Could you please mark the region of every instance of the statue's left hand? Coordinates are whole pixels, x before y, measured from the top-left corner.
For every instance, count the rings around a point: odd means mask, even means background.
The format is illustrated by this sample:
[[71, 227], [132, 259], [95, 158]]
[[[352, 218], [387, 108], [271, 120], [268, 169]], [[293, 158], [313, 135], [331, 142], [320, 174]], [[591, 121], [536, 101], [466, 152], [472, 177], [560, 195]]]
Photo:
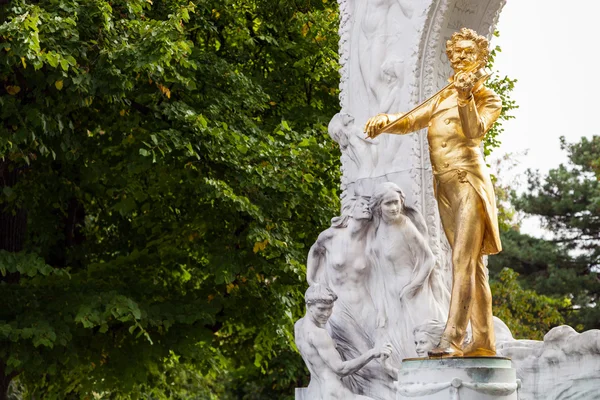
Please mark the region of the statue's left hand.
[[471, 97], [472, 91], [474, 87], [476, 82], [476, 78], [474, 72], [464, 72], [458, 73], [455, 77], [454, 82], [454, 86], [458, 93], [459, 98], [465, 100]]

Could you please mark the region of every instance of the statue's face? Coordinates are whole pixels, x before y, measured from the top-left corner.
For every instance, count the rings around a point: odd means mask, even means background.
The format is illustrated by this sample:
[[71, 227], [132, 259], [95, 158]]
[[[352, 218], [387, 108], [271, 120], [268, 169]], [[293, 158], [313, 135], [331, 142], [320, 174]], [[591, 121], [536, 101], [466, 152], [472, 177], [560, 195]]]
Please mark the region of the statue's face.
[[473, 68], [477, 65], [478, 55], [479, 50], [475, 42], [471, 40], [461, 40], [456, 43], [453, 50], [449, 62], [450, 60], [451, 65], [455, 72], [464, 71]]
[[382, 216], [385, 221], [392, 221], [396, 220], [400, 217], [401, 211], [403, 206], [402, 201], [398, 192], [389, 190], [384, 196], [381, 205]]
[[307, 310], [310, 315], [312, 319], [317, 325], [322, 326], [326, 324], [332, 313], [333, 308], [333, 304], [318, 303], [314, 303], [307, 306]]
[[372, 216], [367, 199], [363, 198], [356, 199], [356, 203], [353, 209], [352, 216], [354, 219], [359, 220], [371, 219]]
[[428, 351], [434, 348], [435, 344], [431, 340], [429, 336], [423, 331], [418, 331], [415, 336], [415, 340], [416, 352], [419, 357], [428, 357]]

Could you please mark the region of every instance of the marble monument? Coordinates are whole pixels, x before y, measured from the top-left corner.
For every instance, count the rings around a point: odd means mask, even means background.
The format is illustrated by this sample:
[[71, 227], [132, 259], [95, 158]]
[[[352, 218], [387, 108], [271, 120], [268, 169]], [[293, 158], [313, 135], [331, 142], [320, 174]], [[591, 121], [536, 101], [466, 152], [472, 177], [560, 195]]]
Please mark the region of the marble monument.
[[[541, 341], [515, 340], [504, 323], [490, 314], [487, 301], [465, 301], [472, 292], [478, 300], [488, 298], [485, 263], [473, 249], [473, 261], [463, 262], [470, 243], [463, 237], [457, 247], [454, 232], [462, 228], [452, 225], [458, 221], [450, 194], [439, 192], [440, 167], [464, 173], [451, 173], [457, 187], [468, 185], [474, 189], [483, 209], [474, 213], [484, 221], [478, 230], [485, 255], [500, 250], [493, 212], [493, 196], [485, 176], [468, 166], [446, 167], [435, 151], [444, 151], [449, 141], [432, 137], [434, 106], [428, 108], [421, 122], [406, 124], [414, 134], [366, 136], [363, 128], [372, 115], [387, 115], [410, 109], [428, 99], [447, 84], [453, 70], [452, 50], [447, 54], [447, 40], [464, 26], [490, 39], [504, 0], [339, 0], [340, 14], [341, 111], [330, 120], [329, 133], [342, 151], [342, 215], [333, 219], [329, 228], [320, 234], [308, 253], [307, 276], [309, 287], [336, 294], [319, 322], [312, 304], [307, 306], [307, 314], [296, 326], [296, 343], [311, 373], [311, 388], [297, 389], [296, 400], [323, 400], [339, 398], [365, 398], [387, 400], [404, 398], [441, 399], [517, 399], [525, 400], [594, 399], [600, 387], [600, 331], [578, 333], [569, 327], [556, 327]], [[443, 99], [455, 101], [456, 115], [441, 118], [434, 130], [442, 131], [452, 125], [464, 131], [485, 133], [498, 111], [494, 96], [485, 92], [477, 70], [475, 76], [456, 74], [457, 88]], [[453, 268], [457, 265], [467, 271], [475, 270], [476, 285], [453, 291]], [[335, 351], [324, 358], [337, 360], [329, 365], [313, 343], [306, 340], [306, 328], [314, 329]], [[327, 393], [315, 388], [324, 370], [314, 368], [313, 362], [324, 364], [335, 389]], [[428, 353], [437, 356], [459, 355], [465, 351], [475, 355], [490, 355], [495, 351], [499, 357], [423, 359]], [[451, 307], [451, 296], [459, 306], [475, 309], [476, 322]], [[461, 42], [457, 62], [467, 61], [468, 46]], [[480, 160], [480, 148], [476, 142], [468, 148], [474, 159]], [[471, 118], [459, 108], [475, 108], [479, 118]], [[370, 125], [376, 130], [394, 121], [389, 118], [381, 124]], [[481, 50], [476, 43], [473, 55]], [[381, 352], [373, 361], [373, 351]], [[488, 375], [474, 373], [486, 370]]]

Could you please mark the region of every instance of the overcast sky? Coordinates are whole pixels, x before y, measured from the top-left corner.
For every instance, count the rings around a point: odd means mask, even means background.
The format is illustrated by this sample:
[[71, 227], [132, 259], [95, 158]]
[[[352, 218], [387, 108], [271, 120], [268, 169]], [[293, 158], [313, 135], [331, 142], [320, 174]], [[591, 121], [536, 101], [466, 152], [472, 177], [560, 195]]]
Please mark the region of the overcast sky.
[[[566, 153], [560, 150], [559, 136], [564, 136], [572, 143], [582, 137], [600, 133], [600, 124], [595, 124], [596, 118], [600, 118], [600, 108], [595, 100], [600, 94], [600, 80], [596, 76], [598, 65], [596, 61], [599, 46], [600, 10], [600, 0], [571, 0], [567, 2], [555, 0], [508, 0], [501, 14], [497, 27], [501, 38], [494, 38], [491, 46], [500, 45], [503, 50], [496, 59], [495, 68], [502, 74], [518, 80], [512, 96], [520, 108], [514, 111], [515, 119], [504, 123], [505, 132], [501, 138], [502, 146], [495, 151], [496, 158], [508, 152], [528, 151], [528, 155], [519, 158], [520, 164], [510, 175], [510, 179], [522, 179], [524, 171], [529, 168], [545, 172], [567, 161]], [[523, 231], [540, 237], [541, 232], [534, 220], [523, 225]]]

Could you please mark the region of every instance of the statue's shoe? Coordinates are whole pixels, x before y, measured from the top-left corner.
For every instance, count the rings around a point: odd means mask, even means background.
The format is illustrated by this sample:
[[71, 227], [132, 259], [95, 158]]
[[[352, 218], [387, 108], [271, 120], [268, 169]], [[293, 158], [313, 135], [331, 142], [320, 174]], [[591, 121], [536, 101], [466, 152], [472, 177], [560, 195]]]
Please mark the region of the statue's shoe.
[[495, 349], [491, 349], [488, 347], [480, 347], [475, 344], [471, 345], [468, 345], [464, 350], [464, 356], [467, 357], [493, 357], [497, 355]]
[[440, 343], [438, 346], [428, 351], [428, 356], [431, 358], [438, 358], [459, 357], [463, 357], [463, 351], [460, 349], [448, 343]]

